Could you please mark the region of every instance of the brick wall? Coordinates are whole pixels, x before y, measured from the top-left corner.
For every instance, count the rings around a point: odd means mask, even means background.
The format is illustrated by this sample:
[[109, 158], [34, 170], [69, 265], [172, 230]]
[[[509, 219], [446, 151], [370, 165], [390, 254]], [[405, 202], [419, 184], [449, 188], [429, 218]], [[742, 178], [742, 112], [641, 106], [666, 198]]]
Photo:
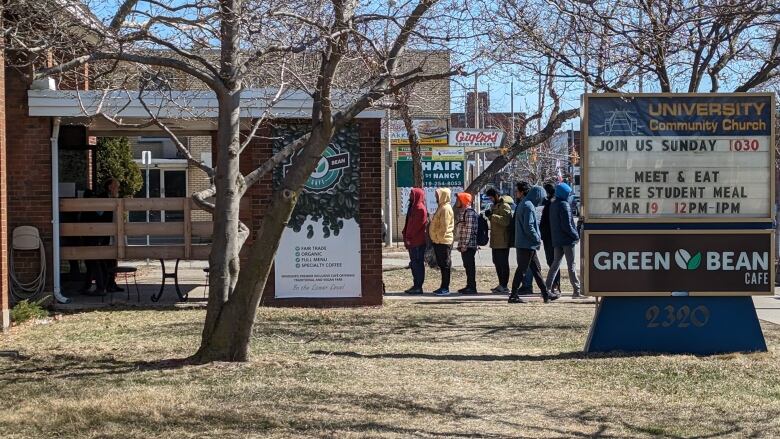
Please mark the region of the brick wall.
[[[7, 217], [8, 213], [7, 202], [7, 163], [6, 142], [5, 129], [6, 125], [5, 112], [5, 104], [0, 105], [0, 330], [5, 330], [10, 325], [9, 308], [9, 296], [8, 255], [7, 251], [8, 231]], [[5, 102], [5, 93], [4, 50], [0, 50], [0, 102]], [[0, 47], [4, 47], [2, 40], [2, 36], [0, 34]]]
[[[273, 269], [267, 283], [262, 303], [268, 306], [369, 306], [382, 304], [382, 264], [381, 241], [382, 221], [380, 213], [382, 196], [381, 185], [377, 184], [383, 171], [381, 162], [380, 123], [379, 119], [360, 119], [359, 123], [360, 141], [360, 205], [362, 297], [346, 299], [285, 299], [279, 300], [274, 298], [274, 276]], [[273, 190], [271, 174], [267, 174], [264, 179], [250, 189], [248, 195], [249, 199], [248, 208], [241, 211], [241, 219], [251, 225], [253, 235], [259, 226]], [[272, 147], [269, 127], [263, 127], [251, 145], [244, 151], [240, 168], [242, 173], [246, 174], [251, 171], [252, 167], [270, 158], [272, 154]], [[253, 237], [247, 244], [251, 244]]]
[[[17, 71], [9, 68], [5, 70], [5, 85], [6, 139], [8, 218], [7, 235], [10, 239], [13, 229], [18, 226], [29, 225], [37, 228], [44, 242], [47, 260], [47, 277], [45, 291], [52, 291], [52, 260], [51, 173], [51, 157], [50, 142], [52, 123], [49, 118], [33, 118], [28, 116], [27, 97], [28, 84]], [[29, 281], [37, 276], [40, 270], [39, 253], [31, 251], [16, 251], [13, 255], [16, 274], [23, 281]]]
[[[187, 174], [188, 182], [188, 194], [199, 192], [208, 188], [210, 182], [206, 173], [196, 166], [192, 164], [188, 164]], [[211, 141], [211, 137], [203, 136], [197, 137], [189, 137], [188, 142], [191, 155], [196, 159], [200, 161], [202, 153], [210, 153], [212, 148]], [[205, 211], [197, 210], [192, 210], [191, 217], [193, 221], [211, 221], [211, 215]]]

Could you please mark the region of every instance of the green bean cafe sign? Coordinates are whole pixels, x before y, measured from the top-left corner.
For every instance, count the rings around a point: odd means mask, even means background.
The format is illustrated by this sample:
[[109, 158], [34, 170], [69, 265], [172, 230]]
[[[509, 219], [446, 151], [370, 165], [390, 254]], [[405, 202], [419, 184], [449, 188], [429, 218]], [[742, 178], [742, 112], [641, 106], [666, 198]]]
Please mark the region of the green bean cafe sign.
[[683, 233], [675, 231], [591, 231], [586, 234], [585, 245], [589, 260], [587, 265], [585, 282], [590, 293], [596, 295], [668, 295], [675, 292], [681, 292], [692, 295], [740, 295], [773, 294], [774, 285], [773, 242], [771, 231], [754, 230], [750, 231], [687, 231]]
[[[275, 298], [348, 298], [361, 296], [361, 252], [359, 206], [359, 136], [357, 130], [353, 127], [339, 131], [325, 150], [314, 171], [305, 184], [280, 242], [275, 261]], [[278, 151], [289, 142], [303, 134], [299, 127], [276, 127], [274, 150]], [[277, 168], [273, 178], [277, 187], [288, 170], [295, 166], [297, 157], [292, 157], [288, 162]]]

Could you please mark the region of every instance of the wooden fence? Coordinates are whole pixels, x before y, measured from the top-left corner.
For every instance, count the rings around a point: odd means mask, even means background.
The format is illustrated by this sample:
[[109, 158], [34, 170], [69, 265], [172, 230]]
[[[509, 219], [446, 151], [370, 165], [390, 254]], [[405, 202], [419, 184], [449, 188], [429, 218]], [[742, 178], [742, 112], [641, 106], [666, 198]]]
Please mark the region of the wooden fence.
[[[76, 212], [87, 213], [87, 219], [96, 212], [113, 211], [112, 222], [60, 222], [60, 238], [86, 238], [85, 241], [94, 241], [87, 237], [113, 237], [109, 240], [104, 238], [106, 245], [75, 245], [61, 246], [61, 259], [67, 260], [112, 259], [188, 259], [203, 260], [208, 259], [210, 244], [199, 243], [205, 239], [208, 243], [213, 231], [213, 221], [192, 221], [191, 211], [201, 209], [189, 198], [90, 198], [86, 199], [60, 199], [60, 213]], [[135, 211], [183, 211], [183, 222], [128, 222], [128, 213]], [[127, 237], [142, 237], [180, 237], [177, 242], [154, 245], [128, 245]], [[197, 243], [193, 244], [193, 237], [199, 238]], [[75, 240], [65, 239], [66, 242]]]

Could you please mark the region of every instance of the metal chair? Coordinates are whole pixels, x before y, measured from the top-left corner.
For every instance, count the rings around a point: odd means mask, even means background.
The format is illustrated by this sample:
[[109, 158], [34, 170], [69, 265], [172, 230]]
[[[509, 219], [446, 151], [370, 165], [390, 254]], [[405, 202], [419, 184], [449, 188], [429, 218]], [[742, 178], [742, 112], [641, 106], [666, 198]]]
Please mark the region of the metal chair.
[[[136, 279], [137, 268], [129, 266], [118, 266], [111, 270], [114, 275], [123, 275], [125, 282], [128, 302], [130, 299], [130, 292], [128, 278], [131, 274], [132, 275], [137, 294], [137, 302], [140, 303], [140, 292], [139, 288], [137, 284], [137, 277]], [[113, 302], [113, 293], [111, 293], [112, 300]]]

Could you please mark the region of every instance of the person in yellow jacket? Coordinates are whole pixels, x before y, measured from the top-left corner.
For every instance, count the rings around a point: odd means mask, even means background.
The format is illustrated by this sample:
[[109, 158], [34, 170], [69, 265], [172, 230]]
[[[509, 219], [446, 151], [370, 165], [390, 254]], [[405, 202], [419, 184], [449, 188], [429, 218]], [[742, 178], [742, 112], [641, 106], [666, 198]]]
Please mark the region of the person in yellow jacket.
[[438, 188], [435, 192], [436, 199], [438, 203], [438, 207], [431, 221], [429, 231], [429, 235], [432, 242], [437, 262], [441, 272], [441, 281], [440, 288], [432, 292], [438, 296], [446, 296], [450, 294], [449, 289], [451, 270], [451, 262], [450, 255], [454, 237], [454, 215], [451, 203], [451, 190], [447, 188]]

